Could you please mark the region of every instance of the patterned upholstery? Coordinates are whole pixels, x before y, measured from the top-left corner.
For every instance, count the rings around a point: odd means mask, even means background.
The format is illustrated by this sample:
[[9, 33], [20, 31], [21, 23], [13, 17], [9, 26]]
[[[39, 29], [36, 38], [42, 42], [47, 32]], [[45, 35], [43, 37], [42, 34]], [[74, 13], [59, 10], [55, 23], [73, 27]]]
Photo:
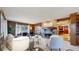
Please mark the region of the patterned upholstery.
[[4, 36], [2, 34], [0, 37], [0, 50], [3, 50], [4, 48]]
[[12, 34], [8, 34], [6, 38], [6, 48], [9, 48], [7, 49], [12, 50], [12, 41], [14, 37]]

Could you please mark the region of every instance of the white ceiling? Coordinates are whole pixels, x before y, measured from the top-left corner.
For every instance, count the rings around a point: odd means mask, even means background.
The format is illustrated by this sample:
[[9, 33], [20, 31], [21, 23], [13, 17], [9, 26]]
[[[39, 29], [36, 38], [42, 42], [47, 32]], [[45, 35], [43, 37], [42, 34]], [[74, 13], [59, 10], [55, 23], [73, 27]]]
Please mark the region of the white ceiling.
[[75, 7], [2, 7], [4, 8], [1, 7], [0, 9], [4, 11], [5, 15], [8, 20], [18, 21], [28, 23], [33, 23], [31, 24], [38, 23], [44, 21], [48, 21], [48, 20], [61, 18], [69, 16], [70, 13], [79, 12], [79, 8], [77, 7], [73, 8]]

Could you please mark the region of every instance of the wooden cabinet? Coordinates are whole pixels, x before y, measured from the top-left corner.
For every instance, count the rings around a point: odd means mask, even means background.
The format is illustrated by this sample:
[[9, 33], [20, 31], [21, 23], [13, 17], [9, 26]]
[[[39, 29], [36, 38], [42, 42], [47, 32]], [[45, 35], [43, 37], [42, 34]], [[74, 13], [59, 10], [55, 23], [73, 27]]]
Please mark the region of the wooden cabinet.
[[35, 35], [35, 25], [33, 24], [29, 24], [29, 27], [30, 35]]
[[63, 26], [59, 26], [59, 35], [63, 35]]
[[79, 14], [75, 13], [74, 13], [70, 15], [70, 23], [71, 21], [70, 28], [70, 32], [71, 30], [70, 35], [71, 36], [70, 39], [72, 45], [79, 45]]
[[77, 15], [76, 26], [76, 35], [77, 43], [79, 46], [79, 14]]

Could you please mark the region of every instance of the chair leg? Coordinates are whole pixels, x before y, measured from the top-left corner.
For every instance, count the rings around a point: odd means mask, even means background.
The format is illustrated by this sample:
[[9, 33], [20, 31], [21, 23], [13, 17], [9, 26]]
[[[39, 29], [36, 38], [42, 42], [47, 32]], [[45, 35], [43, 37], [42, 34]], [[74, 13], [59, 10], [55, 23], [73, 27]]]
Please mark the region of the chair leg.
[[61, 51], [60, 47], [59, 50], [60, 51]]
[[52, 51], [53, 51], [53, 49], [49, 49]]

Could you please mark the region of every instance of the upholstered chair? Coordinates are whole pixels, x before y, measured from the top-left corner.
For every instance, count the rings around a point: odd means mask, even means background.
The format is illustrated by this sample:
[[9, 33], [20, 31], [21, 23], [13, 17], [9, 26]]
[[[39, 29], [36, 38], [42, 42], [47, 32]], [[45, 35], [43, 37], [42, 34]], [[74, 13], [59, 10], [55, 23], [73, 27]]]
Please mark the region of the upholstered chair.
[[60, 52], [61, 48], [63, 48], [64, 42], [64, 41], [63, 37], [56, 35], [52, 35], [50, 38], [50, 50], [58, 51], [59, 50]]
[[6, 48], [9, 48], [7, 49], [12, 50], [12, 41], [14, 37], [12, 34], [8, 34], [6, 38]]

